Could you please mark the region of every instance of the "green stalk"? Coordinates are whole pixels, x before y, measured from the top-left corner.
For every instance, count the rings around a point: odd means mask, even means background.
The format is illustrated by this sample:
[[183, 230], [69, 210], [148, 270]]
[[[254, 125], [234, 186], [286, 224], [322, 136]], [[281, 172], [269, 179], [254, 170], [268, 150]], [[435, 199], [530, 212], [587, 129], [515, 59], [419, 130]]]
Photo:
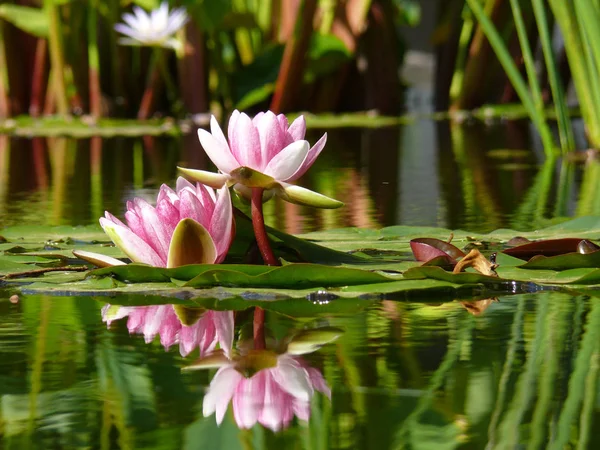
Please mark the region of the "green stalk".
[[101, 116], [102, 112], [100, 80], [100, 68], [99, 55], [97, 43], [97, 18], [95, 2], [88, 6], [87, 20], [88, 38], [88, 60], [89, 92], [90, 112], [92, 116], [97, 118]]
[[544, 121], [546, 120], [544, 106], [534, 60], [531, 50], [527, 33], [519, 1], [517, 0], [510, 0], [510, 3], [514, 19], [518, 38], [528, 79], [532, 97], [538, 113], [542, 117]]
[[560, 0], [549, 0], [550, 6], [563, 35], [566, 53], [568, 58], [575, 87], [579, 101], [589, 140], [594, 148], [600, 148], [600, 104], [595, 103], [592, 87], [592, 83], [598, 83], [597, 76], [593, 77], [589, 72], [584, 45], [580, 32], [580, 27], [577, 21], [573, 3], [568, 1]]
[[44, 0], [44, 7], [49, 17], [49, 45], [51, 65], [54, 73], [53, 87], [55, 92], [56, 105], [58, 114], [65, 116], [69, 114], [69, 104], [66, 91], [64, 57], [61, 32], [61, 23], [58, 9], [55, 4], [54, 0]]
[[458, 102], [463, 84], [467, 59], [475, 22], [473, 20], [471, 11], [467, 5], [465, 5], [462, 14], [463, 22], [458, 45], [458, 49], [455, 63], [455, 67], [452, 78], [449, 93], [450, 103], [454, 104]]
[[10, 113], [9, 94], [9, 84], [8, 69], [5, 50], [4, 29], [3, 25], [0, 20], [0, 118], [4, 118], [9, 117]]
[[545, 7], [543, 0], [532, 0], [532, 4], [541, 44], [550, 86], [557, 119], [559, 138], [563, 153], [574, 150], [575, 144], [571, 126], [569, 114], [565, 100], [565, 95], [554, 55], [551, 36], [549, 32], [548, 20]]
[[529, 89], [512, 58], [503, 40], [492, 21], [488, 18], [478, 0], [466, 0], [497, 56], [509, 79], [540, 135], [546, 156], [552, 158], [555, 154], [555, 146], [551, 131], [546, 121], [544, 116], [539, 113], [534, 100], [529, 92]]

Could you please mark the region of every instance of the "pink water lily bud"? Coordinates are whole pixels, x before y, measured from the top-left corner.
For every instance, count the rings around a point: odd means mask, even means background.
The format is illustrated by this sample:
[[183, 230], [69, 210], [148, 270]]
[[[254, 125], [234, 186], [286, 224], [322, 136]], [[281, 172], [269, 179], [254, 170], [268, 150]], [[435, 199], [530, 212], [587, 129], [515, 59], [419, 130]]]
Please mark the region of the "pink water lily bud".
[[219, 188], [225, 185], [232, 186], [242, 197], [249, 198], [249, 189], [259, 187], [265, 189], [264, 201], [276, 194], [289, 202], [324, 208], [336, 208], [342, 206], [341, 202], [301, 187], [289, 184], [302, 176], [315, 161], [325, 146], [327, 135], [325, 134], [312, 146], [305, 140], [306, 124], [302, 115], [289, 124], [284, 114], [276, 115], [270, 111], [258, 114], [252, 119], [247, 115], [236, 110], [231, 115], [228, 128], [228, 142], [214, 115], [210, 121], [211, 132], [202, 129], [198, 130], [199, 139], [205, 151], [218, 170], [218, 174], [200, 170], [179, 168], [186, 177]]
[[176, 309], [179, 305], [160, 305], [127, 307], [107, 304], [102, 308], [102, 319], [109, 326], [114, 321], [128, 316], [127, 327], [130, 333], [143, 334], [146, 342], [150, 344], [158, 333], [162, 345], [168, 350], [172, 345], [179, 344], [180, 354], [185, 357], [197, 347], [201, 357], [213, 351], [218, 343], [225, 354], [229, 355], [233, 344], [234, 328], [234, 316], [232, 311], [205, 311], [199, 310], [192, 320], [186, 321]]
[[144, 263], [158, 267], [177, 267], [185, 264], [204, 263], [221, 263], [225, 257], [233, 239], [233, 214], [229, 190], [226, 186], [216, 192], [212, 189], [199, 183], [195, 186], [180, 177], [175, 190], [165, 185], [161, 185], [155, 207], [139, 197], [127, 202], [126, 224], [107, 212], [100, 220], [100, 224], [111, 239], [133, 262]]

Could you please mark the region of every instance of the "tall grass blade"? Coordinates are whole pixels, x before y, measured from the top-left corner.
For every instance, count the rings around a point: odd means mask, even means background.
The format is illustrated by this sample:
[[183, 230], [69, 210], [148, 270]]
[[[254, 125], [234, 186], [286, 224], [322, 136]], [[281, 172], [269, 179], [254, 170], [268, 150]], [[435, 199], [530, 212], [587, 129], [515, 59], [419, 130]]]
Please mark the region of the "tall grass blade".
[[513, 60], [507, 47], [493, 23], [487, 16], [483, 10], [478, 0], [466, 0], [468, 4], [479, 23], [497, 56], [515, 90], [527, 111], [529, 116], [540, 134], [546, 156], [551, 158], [555, 156], [555, 146], [553, 136], [544, 116], [538, 110], [532, 96], [526, 83]]
[[62, 43], [61, 24], [58, 8], [53, 0], [44, 0], [44, 7], [49, 17], [49, 47], [52, 70], [54, 75], [52, 87], [53, 87], [57, 110], [58, 114], [65, 116], [69, 114], [69, 106], [66, 89], [65, 76], [64, 51]]
[[102, 115], [102, 105], [100, 81], [100, 64], [97, 37], [97, 15], [95, 1], [87, 8], [88, 54], [89, 99], [90, 107], [90, 112], [92, 116], [97, 118]]
[[589, 140], [594, 148], [600, 148], [600, 104], [596, 104], [592, 83], [599, 81], [590, 79], [584, 44], [580, 32], [580, 26], [577, 20], [574, 3], [561, 0], [549, 0], [550, 6], [563, 36], [565, 48], [575, 87], [579, 101]]
[[449, 96], [451, 104], [457, 103], [463, 84], [468, 53], [475, 22], [473, 20], [471, 11], [467, 5], [465, 5], [462, 14], [463, 21], [461, 31], [459, 38], [458, 49], [451, 83], [449, 91]]
[[552, 40], [550, 35], [546, 10], [542, 0], [532, 0], [533, 11], [536, 21], [550, 86], [557, 119], [559, 137], [561, 149], [564, 153], [575, 149], [575, 144], [568, 111], [565, 98], [562, 81], [561, 81], [552, 46]]
[[6, 56], [3, 24], [0, 21], [0, 118], [5, 118], [10, 116], [9, 95], [9, 85], [8, 68]]

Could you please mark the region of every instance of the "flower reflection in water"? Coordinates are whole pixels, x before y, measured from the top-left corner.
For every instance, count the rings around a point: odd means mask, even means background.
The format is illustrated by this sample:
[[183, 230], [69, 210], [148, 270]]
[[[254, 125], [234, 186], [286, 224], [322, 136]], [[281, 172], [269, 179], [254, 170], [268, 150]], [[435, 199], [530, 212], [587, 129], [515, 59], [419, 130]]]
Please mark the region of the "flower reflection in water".
[[209, 311], [197, 310], [198, 314], [191, 316], [188, 309], [181, 308], [177, 305], [162, 305], [125, 307], [107, 304], [102, 310], [102, 320], [110, 326], [112, 321], [128, 317], [127, 327], [130, 333], [144, 334], [146, 343], [150, 343], [159, 333], [161, 344], [167, 349], [178, 342], [181, 355], [186, 356], [198, 346], [201, 357], [213, 351], [218, 343], [225, 354], [229, 356], [233, 341], [234, 320], [233, 311]]
[[317, 350], [321, 345], [334, 340], [342, 333], [339, 329], [328, 327], [297, 334], [287, 345], [270, 345], [273, 349], [247, 349], [247, 341], [238, 346], [239, 353], [230, 358], [220, 351], [199, 360], [186, 369], [212, 368], [220, 367], [212, 380], [203, 401], [203, 413], [206, 418], [216, 412], [216, 422], [221, 424], [231, 400], [234, 418], [239, 427], [245, 429], [253, 427], [257, 422], [274, 431], [279, 431], [289, 426], [294, 416], [307, 422], [310, 417], [310, 402], [316, 390], [331, 398], [331, 391], [319, 370], [311, 366], [299, 355]]

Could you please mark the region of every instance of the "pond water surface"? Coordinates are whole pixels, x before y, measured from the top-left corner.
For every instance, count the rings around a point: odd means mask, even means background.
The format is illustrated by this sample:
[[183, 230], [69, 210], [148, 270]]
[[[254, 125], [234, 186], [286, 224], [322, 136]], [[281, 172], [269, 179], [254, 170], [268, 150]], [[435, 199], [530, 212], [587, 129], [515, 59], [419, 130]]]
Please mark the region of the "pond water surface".
[[[422, 298], [420, 302], [335, 299], [331, 302], [349, 302], [347, 308], [329, 309], [311, 317], [293, 317], [266, 311], [268, 331], [278, 341], [296, 330], [329, 326], [342, 330], [338, 339], [302, 357], [304, 365], [320, 373], [331, 390], [331, 400], [317, 391], [311, 400], [309, 421], [295, 419], [276, 434], [259, 424], [247, 430], [238, 428], [231, 406], [218, 427], [214, 414], [203, 417], [203, 402], [216, 370], [181, 371], [199, 356], [196, 350], [184, 359], [175, 344], [166, 352], [157, 336], [148, 344], [140, 333], [129, 333], [125, 316], [106, 327], [101, 311], [108, 299], [97, 297], [23, 295], [15, 304], [0, 289], [0, 449], [431, 449], [600, 448], [600, 296], [553, 291], [503, 296], [473, 304], [472, 299]], [[424, 121], [409, 126], [378, 129], [329, 129], [327, 149], [300, 184], [346, 202], [339, 211], [316, 211], [274, 201], [265, 205], [269, 223], [292, 234], [348, 226], [376, 228], [393, 224], [435, 226], [484, 232], [502, 227], [529, 230], [548, 225], [558, 217], [600, 214], [598, 161], [542, 164], [526, 124], [500, 123], [487, 127], [475, 123], [459, 127]], [[157, 185], [175, 182], [177, 164], [202, 168], [207, 164], [195, 135], [181, 138], [20, 139], [0, 137], [0, 227], [25, 224], [95, 224], [105, 209], [122, 216], [124, 201], [138, 195], [153, 201]], [[310, 139], [313, 143], [323, 131], [312, 130]], [[240, 403], [248, 412], [256, 405]], [[236, 335], [246, 333], [238, 326]]]

